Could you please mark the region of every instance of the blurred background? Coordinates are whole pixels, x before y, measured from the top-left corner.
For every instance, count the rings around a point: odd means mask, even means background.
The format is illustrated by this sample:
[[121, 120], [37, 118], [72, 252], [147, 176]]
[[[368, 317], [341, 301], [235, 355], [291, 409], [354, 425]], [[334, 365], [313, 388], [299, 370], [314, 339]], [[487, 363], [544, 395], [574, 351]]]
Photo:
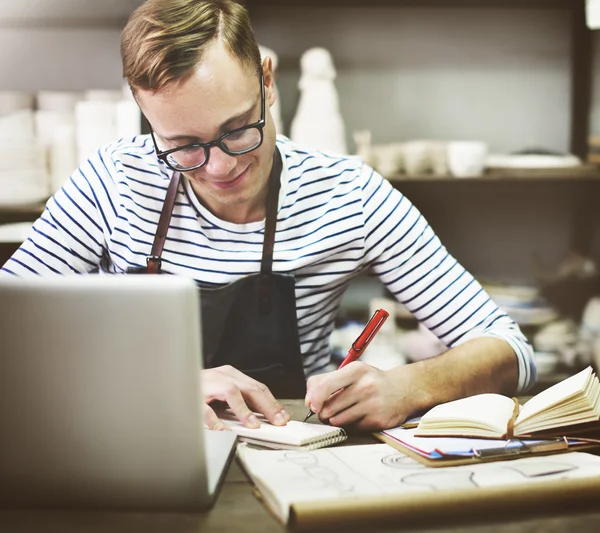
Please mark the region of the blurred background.
[[[486, 286], [492, 297], [519, 322], [536, 349], [540, 370], [540, 388], [587, 364], [600, 362], [600, 285], [598, 278], [600, 251], [600, 32], [595, 31], [598, 2], [581, 0], [313, 0], [246, 0], [258, 39], [277, 59], [276, 81], [279, 93], [280, 133], [292, 136], [303, 98], [308, 98], [307, 85], [298, 83], [309, 68], [301, 62], [306, 51], [318, 47], [328, 51], [335, 71], [329, 79], [335, 97], [330, 110], [341, 125], [345, 150], [366, 160], [383, 174], [421, 210], [451, 253]], [[122, 81], [119, 51], [119, 35], [130, 13], [141, 0], [0, 0], [0, 264], [24, 238], [49, 197], [89, 153], [103, 144], [143, 130], [139, 112]], [[376, 348], [370, 348], [364, 359], [381, 367], [431, 356], [444, 350], [428, 332], [421, 330], [400, 305], [395, 304], [377, 280], [365, 276], [355, 280], [345, 296], [333, 342], [334, 353], [342, 355], [375, 308], [384, 307], [394, 315]]]

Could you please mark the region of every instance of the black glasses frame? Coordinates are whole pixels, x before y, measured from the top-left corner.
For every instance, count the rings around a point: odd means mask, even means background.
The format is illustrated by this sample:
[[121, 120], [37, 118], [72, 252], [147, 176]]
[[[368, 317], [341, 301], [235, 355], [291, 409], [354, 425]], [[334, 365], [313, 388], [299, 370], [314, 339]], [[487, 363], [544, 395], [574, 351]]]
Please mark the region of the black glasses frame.
[[[245, 154], [257, 149], [262, 145], [264, 138], [263, 130], [265, 125], [265, 92], [264, 79], [262, 71], [260, 75], [261, 99], [261, 117], [257, 122], [240, 127], [227, 132], [216, 139], [207, 143], [202, 143], [198, 142], [185, 145], [164, 151], [159, 150], [151, 124], [147, 121], [158, 159], [162, 160], [171, 169], [178, 172], [184, 172], [198, 169], [207, 164], [210, 156], [210, 147], [217, 146], [226, 154], [235, 156]], [[232, 151], [227, 148], [223, 141], [230, 136], [249, 129], [258, 129], [260, 136], [260, 140], [257, 145], [249, 149], [238, 151]], [[193, 148], [203, 148], [205, 153], [205, 159], [203, 163], [190, 167], [181, 168], [175, 167], [169, 163], [168, 156], [179, 151]]]

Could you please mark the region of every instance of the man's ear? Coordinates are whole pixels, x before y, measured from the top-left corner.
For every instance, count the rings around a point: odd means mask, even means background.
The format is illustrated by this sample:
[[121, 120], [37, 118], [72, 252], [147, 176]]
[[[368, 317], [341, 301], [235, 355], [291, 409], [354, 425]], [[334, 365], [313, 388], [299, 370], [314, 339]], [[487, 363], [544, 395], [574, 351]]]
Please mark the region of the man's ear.
[[275, 82], [274, 75], [273, 62], [271, 58], [267, 56], [263, 59], [262, 66], [263, 75], [265, 87], [265, 98], [268, 105], [270, 107], [275, 103], [276, 99]]

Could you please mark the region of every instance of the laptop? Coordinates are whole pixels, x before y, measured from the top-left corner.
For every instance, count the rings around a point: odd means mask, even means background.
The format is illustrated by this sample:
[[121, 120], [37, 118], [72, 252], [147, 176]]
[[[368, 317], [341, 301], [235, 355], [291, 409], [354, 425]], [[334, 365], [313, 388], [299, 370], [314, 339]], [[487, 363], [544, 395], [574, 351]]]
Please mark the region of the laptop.
[[0, 506], [7, 508], [88, 508], [169, 512], [201, 510], [212, 507], [235, 450], [235, 433], [210, 431], [204, 428], [200, 371], [202, 366], [198, 292], [194, 281], [173, 276], [88, 275], [29, 279], [0, 278]]

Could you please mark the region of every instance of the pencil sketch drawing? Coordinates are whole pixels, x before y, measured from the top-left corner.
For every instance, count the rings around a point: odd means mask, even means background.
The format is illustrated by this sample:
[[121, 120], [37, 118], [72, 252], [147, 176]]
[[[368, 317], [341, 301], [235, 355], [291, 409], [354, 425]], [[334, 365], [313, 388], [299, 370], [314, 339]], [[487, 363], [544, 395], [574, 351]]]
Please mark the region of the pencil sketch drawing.
[[359, 456], [350, 446], [321, 450], [317, 453], [301, 451], [285, 451], [278, 461], [278, 469], [281, 473], [289, 471], [295, 491], [317, 493], [322, 490], [329, 494], [343, 495], [372, 493], [413, 492], [424, 491], [431, 492], [468, 489], [514, 484], [577, 476], [581, 466], [563, 457], [559, 459], [543, 457], [497, 463], [480, 464], [456, 467], [431, 469], [400, 453], [389, 453], [389, 447], [374, 445], [363, 449]]

